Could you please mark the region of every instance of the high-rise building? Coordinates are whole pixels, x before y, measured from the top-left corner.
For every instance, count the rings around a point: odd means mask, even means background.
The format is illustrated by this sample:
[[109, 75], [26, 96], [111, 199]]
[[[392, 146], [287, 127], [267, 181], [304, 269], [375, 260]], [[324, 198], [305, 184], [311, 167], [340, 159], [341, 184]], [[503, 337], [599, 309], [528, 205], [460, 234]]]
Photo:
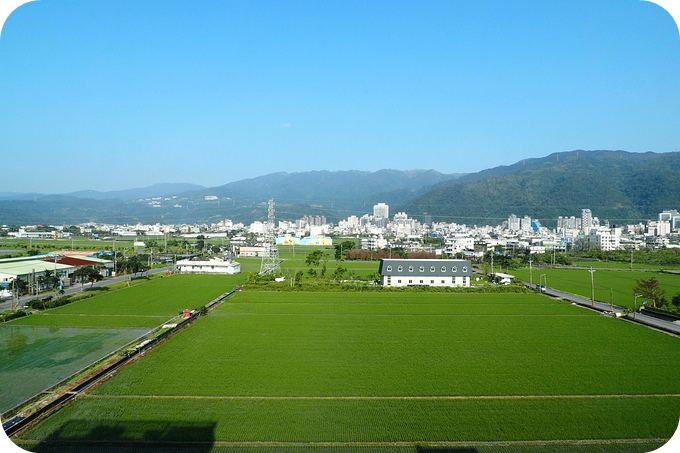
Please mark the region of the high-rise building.
[[387, 219], [389, 218], [389, 207], [387, 204], [383, 203], [379, 203], [376, 205], [374, 205], [373, 210], [373, 216], [374, 218]]
[[680, 228], [680, 213], [676, 210], [666, 210], [658, 214], [658, 221], [668, 221], [670, 224], [670, 228], [674, 230], [675, 229]]
[[581, 216], [581, 231], [582, 231], [587, 234], [590, 230], [593, 225], [593, 220], [592, 213], [590, 209], [582, 209]]

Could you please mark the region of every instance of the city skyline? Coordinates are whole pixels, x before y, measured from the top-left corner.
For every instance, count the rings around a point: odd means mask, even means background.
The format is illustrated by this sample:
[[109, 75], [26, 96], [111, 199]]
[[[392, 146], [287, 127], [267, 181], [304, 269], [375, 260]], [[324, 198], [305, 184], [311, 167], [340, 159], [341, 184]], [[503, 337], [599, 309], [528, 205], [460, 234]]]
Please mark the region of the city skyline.
[[0, 192], [66, 193], [86, 189], [105, 191], [170, 182], [187, 182], [209, 187], [276, 172], [430, 168], [445, 173], [468, 173], [573, 149], [620, 149], [632, 152], [667, 152], [679, 149], [680, 85], [680, 40], [677, 26], [668, 11], [647, 1], [502, 2], [496, 1], [369, 4], [338, 2], [320, 4], [253, 2], [246, 3], [198, 2], [57, 2], [44, 0], [19, 6], [7, 19], [0, 36], [0, 146], [8, 168], [0, 183]]

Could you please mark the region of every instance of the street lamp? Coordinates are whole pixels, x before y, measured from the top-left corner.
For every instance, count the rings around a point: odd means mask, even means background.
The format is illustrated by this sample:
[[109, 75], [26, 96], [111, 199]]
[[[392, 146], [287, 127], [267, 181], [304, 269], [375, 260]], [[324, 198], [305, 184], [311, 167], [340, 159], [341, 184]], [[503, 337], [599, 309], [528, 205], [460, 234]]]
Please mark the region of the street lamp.
[[542, 292], [544, 292], [547, 287], [547, 278], [546, 274], [540, 274], [539, 279], [539, 284], [541, 293]]
[[637, 298], [639, 295], [635, 293], [634, 294], [634, 309], [633, 318], [634, 320], [636, 316], [635, 314], [637, 310]]
[[532, 271], [532, 264], [533, 260], [529, 259], [528, 261], [530, 269], [530, 288], [534, 289], [533, 288]]

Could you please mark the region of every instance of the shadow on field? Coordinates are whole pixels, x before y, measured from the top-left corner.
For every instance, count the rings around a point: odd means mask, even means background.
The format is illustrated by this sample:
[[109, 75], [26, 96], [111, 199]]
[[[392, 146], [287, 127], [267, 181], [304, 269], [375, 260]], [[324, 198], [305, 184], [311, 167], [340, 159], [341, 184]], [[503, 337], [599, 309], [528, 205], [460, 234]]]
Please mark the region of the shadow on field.
[[215, 441], [214, 434], [216, 423], [208, 422], [192, 422], [149, 420], [119, 420], [115, 421], [99, 420], [72, 420], [67, 422], [38, 444], [31, 446], [31, 451], [36, 453], [87, 452], [103, 453], [138, 452], [161, 452], [178, 453], [191, 452], [206, 453], [211, 451]]
[[415, 450], [419, 453], [478, 453], [479, 449], [472, 447], [437, 447], [417, 446]]

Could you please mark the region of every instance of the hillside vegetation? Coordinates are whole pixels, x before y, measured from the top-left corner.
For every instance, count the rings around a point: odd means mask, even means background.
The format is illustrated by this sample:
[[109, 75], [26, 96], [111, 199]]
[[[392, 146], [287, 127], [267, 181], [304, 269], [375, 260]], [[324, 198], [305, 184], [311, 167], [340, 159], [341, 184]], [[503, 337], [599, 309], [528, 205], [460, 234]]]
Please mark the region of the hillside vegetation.
[[541, 220], [545, 226], [553, 227], [558, 216], [579, 216], [582, 208], [590, 208], [594, 215], [616, 224], [634, 222], [656, 217], [663, 209], [676, 209], [680, 204], [680, 193], [677, 189], [680, 183], [680, 153], [630, 153], [622, 151], [574, 151], [553, 154], [545, 158], [525, 160], [508, 167], [500, 167], [465, 176], [451, 182], [442, 184], [399, 208], [413, 216], [428, 211], [434, 220], [474, 224], [498, 224], [514, 213], [519, 216], [527, 215]]

